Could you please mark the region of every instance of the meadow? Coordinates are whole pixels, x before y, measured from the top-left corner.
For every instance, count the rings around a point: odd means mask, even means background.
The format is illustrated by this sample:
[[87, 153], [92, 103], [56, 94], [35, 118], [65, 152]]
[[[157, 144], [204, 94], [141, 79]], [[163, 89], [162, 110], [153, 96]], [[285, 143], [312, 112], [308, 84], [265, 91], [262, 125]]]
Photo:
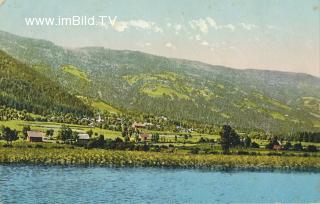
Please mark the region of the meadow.
[[[45, 132], [45, 130], [49, 129], [53, 129], [54, 131], [54, 136], [57, 136], [59, 130], [63, 124], [64, 123], [46, 122], [30, 121], [14, 120], [10, 120], [8, 121], [0, 121], [0, 125], [7, 126], [11, 128], [11, 129], [15, 129], [19, 131], [22, 131], [23, 126], [30, 126], [31, 129], [35, 131], [40, 131]], [[71, 124], [67, 124], [72, 130], [80, 132], [85, 132], [89, 130], [91, 130], [95, 133], [104, 135], [107, 137], [105, 138], [110, 138], [112, 139], [121, 135], [121, 132], [120, 132], [93, 127], [81, 125]]]
[[[126, 147], [119, 149], [110, 149], [106, 146], [99, 149], [68, 144], [62, 144], [62, 141], [52, 140], [48, 142], [36, 143], [32, 143], [21, 139], [14, 141], [12, 147], [7, 147], [5, 141], [0, 141], [0, 164], [29, 164], [52, 165], [77, 165], [120, 166], [130, 166], [134, 167], [138, 166], [161, 167], [193, 168], [252, 169], [283, 169], [306, 170], [320, 170], [320, 152], [292, 151], [278, 151], [262, 148], [268, 141], [255, 139], [262, 147], [258, 148], [232, 148], [229, 155], [222, 155], [221, 146], [217, 143], [203, 143], [199, 142], [200, 137], [217, 140], [219, 135], [210, 135], [206, 134], [192, 133], [192, 137], [186, 138], [182, 135], [175, 138], [176, 133], [165, 131], [159, 132], [161, 139], [157, 142], [148, 141], [148, 151], [143, 151], [137, 147], [143, 147], [144, 142], [133, 143], [135, 148]], [[25, 121], [13, 120], [11, 121], [1, 121], [0, 125], [8, 126], [21, 132], [23, 126], [29, 125], [32, 130], [43, 131], [50, 129], [54, 129], [56, 137], [63, 123]], [[110, 139], [121, 138], [121, 132], [114, 131], [93, 127], [73, 124], [68, 126], [75, 131], [85, 132], [89, 130], [93, 131], [95, 136], [102, 134], [105, 139]], [[302, 145], [319, 145], [319, 143], [306, 143]]]
[[109, 166], [122, 167], [126, 166], [131, 167], [164, 167], [187, 168], [202, 168], [233, 169], [270, 169], [305, 170], [320, 170], [320, 157], [298, 157], [294, 156], [290, 157], [272, 156], [259, 156], [237, 155], [194, 155], [186, 154], [164, 153], [151, 152], [129, 151], [113, 151], [97, 149], [69, 148], [6, 148], [0, 147], [0, 164], [20, 164], [43, 165], [72, 165], [95, 166]]

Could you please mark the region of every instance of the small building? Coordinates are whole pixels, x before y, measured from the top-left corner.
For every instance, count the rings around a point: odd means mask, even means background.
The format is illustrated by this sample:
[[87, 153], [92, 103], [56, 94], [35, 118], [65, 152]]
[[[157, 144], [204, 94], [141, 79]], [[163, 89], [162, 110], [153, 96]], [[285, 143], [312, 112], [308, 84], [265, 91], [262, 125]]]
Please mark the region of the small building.
[[43, 134], [44, 136], [43, 132], [37, 131], [27, 131], [27, 138], [29, 142], [43, 142], [43, 136], [44, 138]]
[[282, 150], [282, 146], [280, 145], [273, 145], [273, 150]]
[[146, 141], [150, 136], [150, 135], [145, 133], [141, 133], [139, 136], [141, 140], [142, 141]]
[[144, 128], [147, 126], [145, 124], [141, 123], [134, 122], [132, 125], [132, 128]]
[[145, 126], [150, 126], [148, 127], [153, 126], [155, 125], [152, 123], [144, 123]]
[[100, 114], [99, 113], [98, 119], [96, 121], [97, 123], [101, 123], [105, 121], [101, 118]]
[[85, 133], [80, 133], [82, 134], [78, 134], [77, 143], [81, 145], [85, 145], [89, 142], [90, 138], [90, 136], [89, 135]]

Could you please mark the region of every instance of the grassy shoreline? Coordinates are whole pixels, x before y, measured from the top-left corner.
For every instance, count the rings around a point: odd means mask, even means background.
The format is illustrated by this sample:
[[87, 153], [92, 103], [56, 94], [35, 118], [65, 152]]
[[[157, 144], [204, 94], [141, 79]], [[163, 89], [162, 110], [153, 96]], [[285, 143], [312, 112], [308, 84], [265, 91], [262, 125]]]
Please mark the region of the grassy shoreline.
[[259, 156], [237, 155], [186, 155], [170, 153], [145, 152], [135, 151], [115, 151], [96, 149], [84, 149], [80, 148], [72, 149], [48, 149], [10, 148], [0, 148], [0, 164], [17, 164], [40, 165], [84, 166], [101, 166], [124, 167], [157, 167], [180, 168], [215, 169], [271, 170], [287, 170], [310, 171], [320, 172], [320, 157], [280, 156]]

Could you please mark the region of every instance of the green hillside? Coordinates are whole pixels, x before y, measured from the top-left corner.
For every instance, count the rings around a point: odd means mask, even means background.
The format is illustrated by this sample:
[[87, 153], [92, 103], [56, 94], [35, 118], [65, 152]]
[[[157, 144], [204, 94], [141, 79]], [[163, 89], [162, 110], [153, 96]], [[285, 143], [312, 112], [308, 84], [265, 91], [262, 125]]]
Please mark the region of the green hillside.
[[143, 113], [150, 113], [162, 116], [166, 116], [178, 121], [195, 121], [200, 123], [221, 125], [227, 123], [237, 128], [275, 132], [320, 131], [319, 119], [320, 87], [320, 78], [304, 74], [257, 70], [239, 70], [221, 66], [215, 66], [193, 61], [166, 58], [133, 51], [123, 51], [94, 47], [75, 49], [65, 49], [47, 41], [24, 38], [0, 31], [0, 48], [16, 58], [34, 67], [42, 67], [43, 74], [53, 79], [72, 94], [91, 98], [95, 101], [107, 102], [112, 107], [118, 107], [123, 110], [136, 111]]
[[89, 80], [86, 74], [87, 73], [85, 73], [76, 67], [75, 67], [71, 65], [63, 65], [65, 66], [61, 66], [61, 70], [64, 72], [68, 73], [79, 79], [77, 80], [83, 80], [89, 82]]
[[82, 101], [71, 95], [62, 89], [59, 84], [50, 80], [49, 78], [39, 73], [35, 70], [16, 60], [0, 50], [0, 101], [0, 105], [3, 105], [14, 108], [18, 110], [24, 110], [42, 115], [54, 113], [73, 113], [77, 115], [90, 114], [90, 109]]
[[116, 113], [117, 114], [122, 112], [116, 108], [111, 106], [105, 102], [100, 100], [95, 100], [91, 98], [83, 96], [77, 96], [77, 98], [78, 98], [84, 102], [86, 104], [91, 107], [95, 110], [97, 111], [104, 112]]

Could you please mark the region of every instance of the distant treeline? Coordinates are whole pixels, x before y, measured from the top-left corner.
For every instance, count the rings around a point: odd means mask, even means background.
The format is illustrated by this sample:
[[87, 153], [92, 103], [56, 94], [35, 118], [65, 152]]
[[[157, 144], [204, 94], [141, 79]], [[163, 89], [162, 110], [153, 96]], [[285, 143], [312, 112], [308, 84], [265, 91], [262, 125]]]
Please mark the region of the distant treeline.
[[[302, 132], [298, 133], [295, 137], [294, 135], [293, 140], [298, 141], [305, 142], [309, 142], [320, 143], [320, 132]], [[290, 137], [289, 138], [290, 140]]]

